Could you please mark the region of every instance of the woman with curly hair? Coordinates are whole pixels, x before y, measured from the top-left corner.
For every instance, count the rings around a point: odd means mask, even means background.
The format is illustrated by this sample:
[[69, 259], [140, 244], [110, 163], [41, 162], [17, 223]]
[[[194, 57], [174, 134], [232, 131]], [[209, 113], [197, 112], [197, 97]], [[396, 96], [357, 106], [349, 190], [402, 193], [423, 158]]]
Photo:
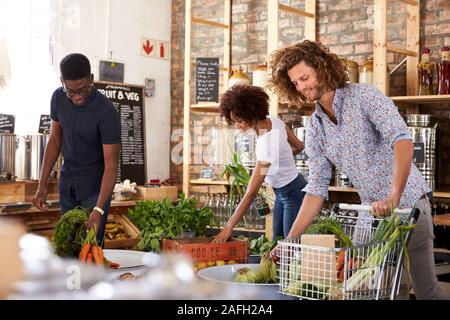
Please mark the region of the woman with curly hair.
[[[372, 213], [379, 216], [389, 215], [391, 204], [395, 207], [418, 208], [421, 213], [409, 242], [408, 248], [411, 259], [411, 277], [416, 299], [445, 299], [446, 296], [438, 285], [434, 267], [433, 244], [433, 224], [430, 205], [431, 191], [423, 177], [412, 161], [413, 146], [411, 133], [391, 99], [371, 85], [349, 83], [345, 67], [329, 49], [314, 42], [305, 40], [292, 46], [275, 51], [271, 57], [272, 78], [269, 85], [279, 96], [294, 103], [309, 101], [315, 101], [316, 107], [307, 125], [305, 143], [309, 172], [305, 198], [292, 228], [287, 238], [297, 237], [303, 234], [319, 213], [325, 199], [327, 199], [333, 163], [338, 171], [345, 172], [357, 190], [363, 204], [371, 205]], [[270, 253], [276, 259], [278, 247]]]
[[276, 195], [273, 216], [273, 237], [285, 237], [293, 224], [302, 202], [304, 194], [301, 190], [307, 183], [295, 166], [294, 155], [303, 150], [304, 145], [280, 119], [269, 116], [269, 97], [261, 87], [244, 85], [235, 85], [222, 96], [219, 107], [221, 116], [224, 116], [229, 124], [234, 124], [235, 128], [245, 132], [252, 129], [257, 133], [256, 149], [256, 166], [252, 174], [245, 194], [235, 211], [226, 224], [223, 230], [215, 237], [214, 242], [226, 242], [230, 236], [234, 227], [247, 211], [261, 186], [265, 180], [272, 187]]

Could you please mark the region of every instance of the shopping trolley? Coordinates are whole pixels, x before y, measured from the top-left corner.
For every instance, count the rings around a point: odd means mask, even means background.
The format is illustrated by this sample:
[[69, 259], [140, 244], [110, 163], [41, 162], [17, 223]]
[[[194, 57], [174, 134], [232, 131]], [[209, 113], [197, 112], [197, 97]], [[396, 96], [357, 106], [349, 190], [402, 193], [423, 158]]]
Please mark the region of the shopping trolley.
[[[279, 267], [279, 292], [288, 295], [302, 299], [353, 300], [364, 300], [395, 299], [398, 293], [404, 262], [405, 253], [403, 243], [407, 244], [412, 232], [407, 231], [395, 241], [382, 240], [372, 241], [378, 226], [383, 219], [373, 218], [370, 214], [364, 217], [339, 216], [338, 210], [370, 211], [370, 206], [345, 204], [336, 204], [331, 212], [331, 217], [340, 222], [339, 224], [344, 232], [352, 241], [352, 246], [340, 248], [318, 246], [305, 244], [301, 237], [278, 241]], [[393, 218], [401, 222], [404, 229], [412, 229], [412, 225], [417, 221], [420, 211], [416, 209], [395, 209]], [[384, 222], [383, 227], [388, 223]]]

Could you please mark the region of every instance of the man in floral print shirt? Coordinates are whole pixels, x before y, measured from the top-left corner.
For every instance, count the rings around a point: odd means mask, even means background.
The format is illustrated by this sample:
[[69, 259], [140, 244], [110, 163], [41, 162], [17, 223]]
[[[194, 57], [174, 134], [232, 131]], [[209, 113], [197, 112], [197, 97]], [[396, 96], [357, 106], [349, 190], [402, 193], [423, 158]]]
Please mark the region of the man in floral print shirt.
[[[314, 42], [306, 40], [298, 44], [275, 51], [271, 57], [272, 77], [270, 86], [280, 97], [293, 103], [316, 102], [316, 108], [307, 125], [305, 152], [308, 156], [309, 177], [307, 186], [303, 190], [306, 194], [296, 220], [288, 235], [288, 239], [302, 235], [318, 214], [328, 193], [333, 163], [339, 171], [345, 172], [357, 190], [363, 203], [371, 205], [373, 215], [384, 216], [389, 215], [391, 202], [395, 207], [406, 208], [417, 207], [421, 213], [411, 237], [408, 247], [411, 260], [411, 279], [416, 298], [421, 299], [447, 299], [446, 295], [438, 285], [434, 266], [433, 243], [433, 224], [429, 199], [431, 191], [421, 174], [412, 162], [413, 148], [411, 133], [391, 100], [374, 87], [366, 84], [348, 84], [348, 76], [344, 66], [335, 54], [330, 53], [328, 49]], [[271, 254], [277, 254], [277, 247]]]

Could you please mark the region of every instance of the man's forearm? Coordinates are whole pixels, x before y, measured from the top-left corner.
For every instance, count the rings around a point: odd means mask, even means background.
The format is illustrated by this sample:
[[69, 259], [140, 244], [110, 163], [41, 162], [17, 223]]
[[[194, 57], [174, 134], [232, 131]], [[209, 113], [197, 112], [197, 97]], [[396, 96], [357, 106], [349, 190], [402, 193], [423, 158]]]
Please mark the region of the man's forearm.
[[287, 237], [288, 238], [298, 237], [298, 236], [302, 235], [311, 224], [320, 211], [324, 201], [324, 197], [316, 196], [310, 194], [306, 194], [302, 203], [302, 205], [294, 223]]
[[394, 145], [394, 163], [392, 180], [391, 189], [391, 195], [396, 203], [398, 203], [404, 190], [410, 171], [412, 162], [413, 152], [413, 143], [409, 140], [399, 140]]
[[116, 165], [114, 166], [105, 167], [105, 168], [102, 179], [99, 197], [98, 198], [96, 206], [102, 208], [103, 210], [104, 205], [111, 195], [114, 188], [115, 182], [116, 184], [117, 172], [118, 166]]

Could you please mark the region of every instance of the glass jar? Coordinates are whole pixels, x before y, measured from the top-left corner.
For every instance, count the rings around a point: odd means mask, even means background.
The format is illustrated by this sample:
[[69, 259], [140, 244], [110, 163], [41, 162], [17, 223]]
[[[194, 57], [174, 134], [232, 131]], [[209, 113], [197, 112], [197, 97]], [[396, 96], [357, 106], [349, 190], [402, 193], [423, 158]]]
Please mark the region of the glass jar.
[[355, 62], [350, 60], [344, 59], [340, 59], [347, 68], [347, 70], [349, 78], [349, 83], [358, 83], [359, 79], [359, 77], [358, 64]]
[[368, 57], [366, 61], [363, 66], [362, 65], [361, 71], [359, 74], [359, 83], [362, 83], [373, 84], [373, 57]]
[[443, 47], [441, 50], [441, 62], [439, 62], [437, 66], [438, 84], [438, 93], [439, 95], [446, 94], [450, 94], [450, 74], [449, 47]]
[[423, 48], [422, 53], [422, 58], [418, 66], [419, 88], [418, 95], [433, 95], [433, 78], [434, 64], [429, 62], [430, 56], [430, 48]]
[[262, 64], [264, 65], [258, 65], [253, 72], [252, 80], [252, 84], [255, 86], [259, 86], [263, 88], [265, 88], [267, 84], [268, 79], [268, 75], [267, 64]]

